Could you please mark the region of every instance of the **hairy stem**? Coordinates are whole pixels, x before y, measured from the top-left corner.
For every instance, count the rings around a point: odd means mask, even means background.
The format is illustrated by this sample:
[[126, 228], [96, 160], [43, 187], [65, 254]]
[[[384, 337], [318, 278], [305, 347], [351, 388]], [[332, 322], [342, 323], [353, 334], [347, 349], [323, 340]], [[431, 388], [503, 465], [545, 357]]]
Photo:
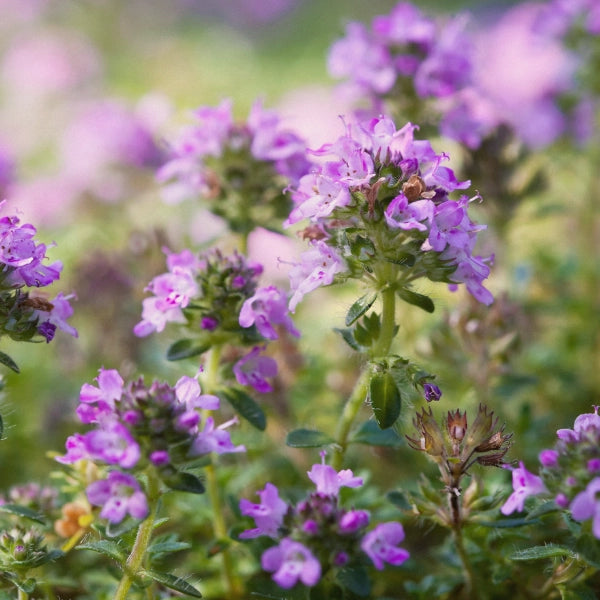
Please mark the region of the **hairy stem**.
[[[370, 366], [366, 365], [356, 383], [352, 393], [345, 406], [337, 426], [335, 437], [336, 441], [336, 448], [332, 460], [332, 466], [338, 470], [342, 467], [351, 428], [362, 405], [366, 398], [370, 374]], [[382, 357], [388, 354], [394, 337], [395, 329], [395, 292], [391, 287], [382, 291], [382, 310], [380, 334], [378, 339], [371, 352], [373, 357]]]
[[114, 600], [126, 600], [130, 588], [134, 580], [143, 564], [152, 534], [160, 496], [160, 482], [154, 470], [147, 470], [148, 477], [147, 494], [150, 511], [148, 516], [139, 526], [133, 548], [124, 566], [124, 572], [114, 597]]
[[454, 526], [453, 531], [455, 546], [463, 568], [464, 582], [464, 597], [470, 600], [477, 600], [478, 596], [478, 592], [474, 583], [474, 573], [467, 553], [464, 544], [461, 525], [460, 522]]
[[[211, 456], [211, 463], [205, 467], [205, 472], [207, 491], [213, 515], [213, 531], [217, 540], [223, 540], [228, 538], [227, 529], [220, 489], [214, 463]], [[229, 593], [227, 597], [232, 599], [241, 597], [242, 590], [240, 582], [236, 575], [233, 561], [229, 551], [226, 547], [220, 554], [221, 566], [224, 579]], [[205, 392], [212, 393], [216, 390], [218, 382], [218, 370], [222, 350], [221, 346], [216, 346], [211, 349], [208, 359], [205, 372]], [[211, 411], [204, 411], [203, 419], [209, 415]]]

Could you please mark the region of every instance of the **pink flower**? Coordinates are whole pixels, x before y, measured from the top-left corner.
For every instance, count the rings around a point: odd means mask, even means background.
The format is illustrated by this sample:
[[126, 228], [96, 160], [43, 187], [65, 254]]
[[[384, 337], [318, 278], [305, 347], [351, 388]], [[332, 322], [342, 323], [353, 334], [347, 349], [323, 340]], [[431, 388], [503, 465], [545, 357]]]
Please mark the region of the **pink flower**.
[[120, 523], [128, 513], [135, 519], [145, 519], [149, 512], [146, 498], [137, 480], [131, 475], [118, 471], [111, 471], [106, 479], [93, 482], [86, 489], [87, 496], [91, 504], [102, 506], [100, 516], [107, 519], [113, 523]]
[[266, 393], [272, 391], [272, 386], [266, 379], [273, 377], [277, 374], [277, 363], [273, 358], [265, 356], [260, 356], [262, 349], [261, 347], [254, 347], [251, 351], [234, 364], [233, 371], [237, 381], [242, 385], [251, 385], [257, 392]]
[[513, 492], [501, 508], [502, 514], [508, 515], [515, 511], [523, 511], [525, 499], [530, 496], [539, 494], [547, 491], [545, 486], [541, 478], [529, 472], [521, 460], [519, 468], [513, 469], [512, 476]]
[[241, 499], [239, 506], [242, 515], [253, 517], [257, 527], [243, 532], [238, 536], [242, 539], [247, 539], [265, 535], [275, 538], [282, 524], [284, 516], [288, 509], [288, 505], [279, 497], [277, 487], [270, 483], [267, 483], [262, 491], [257, 492], [260, 498], [260, 504], [255, 504], [246, 499]]
[[315, 586], [321, 576], [321, 566], [319, 562], [307, 547], [300, 543], [284, 537], [278, 546], [267, 549], [262, 555], [261, 564], [263, 569], [270, 572], [274, 572], [273, 579], [279, 586], [285, 589], [292, 588], [299, 581], [307, 586]]
[[405, 535], [402, 525], [396, 522], [389, 522], [380, 524], [373, 530], [367, 533], [363, 538], [361, 542], [361, 548], [369, 557], [378, 570], [382, 570], [386, 562], [392, 565], [399, 565], [406, 561], [410, 556], [409, 552], [396, 545], [404, 540]]
[[592, 530], [595, 537], [600, 539], [600, 478], [596, 477], [590, 482], [585, 490], [576, 495], [571, 503], [570, 508], [573, 518], [578, 521], [593, 519], [592, 526]]

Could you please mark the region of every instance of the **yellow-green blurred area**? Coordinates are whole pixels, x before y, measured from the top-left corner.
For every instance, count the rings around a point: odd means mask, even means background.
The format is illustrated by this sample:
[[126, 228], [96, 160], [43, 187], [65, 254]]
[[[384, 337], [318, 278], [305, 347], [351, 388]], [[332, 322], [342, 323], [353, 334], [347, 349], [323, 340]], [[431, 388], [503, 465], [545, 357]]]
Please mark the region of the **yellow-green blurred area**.
[[[410, 306], [399, 308], [400, 333], [395, 351], [435, 374], [445, 396], [433, 408], [440, 414], [458, 407], [472, 411], [485, 401], [516, 435], [510, 457], [535, 460], [538, 451], [552, 443], [557, 428], [570, 427], [576, 415], [600, 403], [600, 315], [598, 206], [600, 186], [596, 149], [577, 150], [557, 144], [535, 158], [549, 176], [543, 193], [533, 193], [518, 206], [504, 231], [482, 234], [485, 254], [497, 254], [490, 287], [499, 300], [490, 308], [474, 305], [463, 292], [450, 293], [442, 283], [418, 290], [432, 294], [437, 311], [429, 316]], [[23, 98], [23, 105], [42, 114], [15, 113], [25, 127], [38, 120], [45, 142], [18, 165], [21, 176], [32, 180], [56, 161], [53, 139], [79, 94], [86, 98], [116, 97], [133, 104], [150, 95], [165, 109], [163, 135], [167, 135], [174, 123], [185, 122], [191, 109], [232, 98], [236, 115], [244, 119], [254, 101], [261, 96], [268, 107], [284, 105], [288, 112], [311, 101], [318, 122], [322, 89], [333, 85], [325, 67], [328, 48], [352, 19], [369, 23], [374, 15], [389, 12], [395, 1], [231, 1], [65, 0], [50, 7], [41, 19], [18, 23], [5, 35], [10, 38], [43, 31], [77, 32], [99, 53], [99, 73], [91, 85], [35, 103]], [[81, 385], [94, 379], [100, 367], [118, 368], [126, 378], [141, 373], [175, 382], [178, 376], [196, 372], [195, 362], [168, 363], [163, 355], [176, 334], [169, 331], [138, 340], [131, 330], [140, 317], [145, 285], [165, 269], [163, 245], [177, 252], [190, 242], [188, 225], [195, 217], [193, 204], [165, 206], [150, 174], [116, 202], [101, 203], [84, 196], [63, 221], [37, 225], [34, 214], [28, 214], [42, 242], [57, 242], [47, 253], [65, 264], [57, 289], [78, 294], [72, 321], [80, 333], [78, 340], [59, 333], [51, 344], [8, 344], [3, 348], [20, 366], [21, 374], [7, 373], [1, 412], [5, 427], [0, 447], [0, 487], [46, 477], [56, 466], [45, 454], [63, 451], [65, 437], [82, 427], [73, 416]], [[280, 350], [282, 373], [279, 389], [261, 399], [270, 422], [267, 442], [245, 422], [233, 434], [245, 439], [250, 450], [245, 472], [236, 485], [239, 490], [263, 470], [285, 470], [287, 458], [298, 462], [298, 471], [318, 460], [317, 450], [291, 450], [284, 447], [285, 433], [297, 427], [315, 428], [331, 433], [360, 368], [359, 359], [332, 328], [343, 327], [344, 315], [361, 290], [351, 285], [346, 289], [321, 289], [305, 299], [294, 318], [303, 335], [296, 349]], [[352, 447], [349, 460], [356, 469], [369, 468], [385, 490], [396, 486], [396, 477], [389, 474], [390, 464], [398, 468], [398, 480], [425, 467], [426, 461], [410, 449], [378, 450]], [[421, 9], [452, 14], [461, 9], [496, 10], [503, 4], [440, 2], [418, 3]], [[405, 401], [398, 433], [411, 433], [411, 415], [420, 405]], [[8, 130], [19, 128], [7, 107], [1, 108]], [[485, 198], [486, 181], [472, 182]], [[472, 208], [485, 223], [485, 207]], [[258, 466], [263, 448], [273, 452]], [[45, 210], [52, 213], [53, 196], [49, 195]], [[372, 418], [367, 406], [360, 419]], [[335, 107], [324, 107], [335, 117]]]

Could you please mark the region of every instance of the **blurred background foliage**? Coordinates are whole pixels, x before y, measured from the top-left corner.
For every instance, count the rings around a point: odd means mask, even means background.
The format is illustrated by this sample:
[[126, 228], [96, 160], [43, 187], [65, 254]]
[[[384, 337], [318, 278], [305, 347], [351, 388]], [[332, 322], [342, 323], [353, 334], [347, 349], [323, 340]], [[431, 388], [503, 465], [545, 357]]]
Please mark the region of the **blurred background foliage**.
[[[326, 71], [326, 51], [350, 20], [369, 22], [374, 15], [389, 12], [396, 2], [377, 0], [312, 1], [122, 0], [27, 1], [32, 17], [10, 16], [10, 3], [6, 2], [5, 21], [0, 23], [0, 145], [13, 150], [17, 165], [17, 183], [6, 195], [39, 230], [38, 239], [58, 244], [48, 254], [65, 262], [60, 289], [78, 294], [72, 323], [79, 329], [79, 340], [59, 334], [52, 345], [6, 343], [5, 349], [21, 367], [21, 374], [7, 373], [1, 411], [7, 426], [0, 447], [0, 487], [31, 480], [45, 481], [55, 466], [45, 453], [60, 452], [76, 425], [73, 412], [82, 383], [92, 381], [100, 367], [119, 369], [124, 376], [139, 373], [173, 382], [181, 374], [193, 374], [195, 362], [167, 363], [163, 356], [173, 337], [168, 333], [138, 340], [131, 331], [140, 316], [145, 284], [164, 270], [163, 245], [178, 251], [189, 245], [212, 241], [219, 231], [193, 204], [164, 205], [150, 168], [127, 172], [114, 198], [105, 199], [96, 187], [64, 195], [60, 141], [71, 119], [85, 103], [110, 98], [149, 114], [161, 144], [197, 105], [215, 105], [224, 97], [233, 98], [235, 114], [244, 119], [257, 96], [269, 107], [279, 107], [294, 125], [294, 110], [304, 110], [303, 124], [320, 128], [326, 113], [332, 121], [330, 131], [342, 131], [336, 117], [344, 108], [321, 101], [333, 84]], [[436, 377], [445, 394], [434, 410], [466, 409], [473, 415], [479, 402], [486, 402], [516, 436], [508, 458], [535, 461], [538, 452], [553, 442], [557, 428], [570, 427], [575, 416], [600, 403], [600, 239], [599, 222], [600, 164], [597, 141], [581, 149], [560, 142], [537, 155], [546, 175], [546, 186], [532, 189], [502, 226], [483, 234], [484, 254], [496, 253], [496, 264], [489, 282], [497, 301], [488, 309], [469, 300], [464, 293], [450, 294], [442, 284], [429, 288], [437, 309], [433, 316], [403, 305], [397, 353], [415, 360]], [[297, 346], [281, 347], [279, 379], [275, 391], [261, 399], [269, 418], [268, 436], [259, 435], [244, 422], [235, 434], [250, 448], [247, 456], [223, 461], [222, 479], [234, 496], [259, 488], [267, 478], [282, 487], [304, 485], [304, 468], [317, 460], [317, 451], [285, 448], [285, 433], [298, 426], [331, 431], [359, 370], [358, 359], [335, 332], [359, 290], [321, 289], [301, 304], [294, 319], [303, 336]], [[7, 65], [17, 43], [43, 35], [75, 38], [90, 56], [82, 72], [51, 90], [37, 88], [33, 79], [39, 65], [21, 82]], [[370, 469], [370, 480], [386, 492], [397, 487], [389, 466], [393, 466], [399, 482], [416, 481], [419, 471], [432, 472], [425, 458], [404, 446], [393, 449], [352, 448], [348, 467]], [[423, 10], [452, 13], [466, 8], [489, 18], [510, 4], [497, 2], [430, 2], [418, 2]], [[193, 531], [205, 529], [207, 516], [203, 498], [172, 500]], [[407, 398], [398, 432], [411, 434], [413, 407]], [[99, 173], [104, 184], [120, 167], [112, 165]], [[452, 143], [435, 140], [433, 147], [453, 153]], [[271, 276], [285, 282], [285, 270], [272, 265]], [[382, 511], [396, 519], [395, 508], [380, 501]], [[495, 483], [506, 484], [510, 475], [498, 470]], [[486, 180], [472, 182], [486, 199]], [[275, 254], [269, 240], [257, 253]], [[486, 223], [485, 204], [473, 210]]]

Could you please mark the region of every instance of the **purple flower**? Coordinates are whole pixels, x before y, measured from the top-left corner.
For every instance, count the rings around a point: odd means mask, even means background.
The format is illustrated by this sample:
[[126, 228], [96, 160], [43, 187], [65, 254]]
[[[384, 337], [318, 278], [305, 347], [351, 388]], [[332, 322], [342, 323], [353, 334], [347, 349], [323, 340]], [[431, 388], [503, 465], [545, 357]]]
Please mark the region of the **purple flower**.
[[80, 391], [80, 402], [89, 404], [96, 403], [100, 407], [104, 406], [112, 410], [115, 406], [115, 402], [118, 402], [122, 398], [124, 387], [124, 382], [117, 370], [113, 369], [108, 370], [101, 368], [98, 375], [95, 379], [98, 384], [98, 388], [88, 383], [83, 384]]
[[386, 562], [395, 566], [399, 565], [406, 561], [410, 556], [409, 552], [397, 545], [404, 540], [405, 535], [402, 525], [397, 522], [386, 522], [378, 525], [364, 536], [361, 542], [361, 548], [369, 557], [378, 570], [382, 570]]
[[557, 460], [559, 455], [556, 450], [549, 449], [545, 449], [540, 452], [539, 456], [539, 460], [541, 464], [545, 467], [553, 467], [557, 464]]
[[219, 397], [209, 394], [202, 394], [198, 380], [194, 378], [186, 376], [182, 376], [177, 382], [175, 386], [176, 398], [182, 403], [191, 408], [199, 408], [207, 410], [217, 410], [220, 404]]
[[315, 240], [312, 244], [312, 249], [301, 254], [300, 258], [301, 262], [296, 264], [289, 272], [290, 284], [293, 294], [289, 303], [290, 312], [294, 312], [297, 305], [306, 294], [323, 285], [328, 285], [332, 283], [336, 274], [344, 271], [346, 267], [344, 262], [335, 249], [329, 246], [323, 240]]
[[317, 492], [326, 495], [330, 495], [337, 496], [341, 487], [352, 487], [350, 488], [360, 487], [363, 483], [363, 479], [359, 477], [355, 477], [350, 469], [346, 469], [338, 472], [332, 467], [324, 463], [325, 453], [322, 453], [322, 463], [314, 464], [311, 469], [307, 474], [309, 478], [316, 486]]
[[257, 492], [260, 498], [260, 504], [255, 504], [246, 499], [241, 499], [239, 506], [242, 515], [253, 517], [257, 527], [243, 532], [238, 536], [242, 539], [247, 539], [265, 535], [276, 538], [288, 508], [287, 504], [279, 497], [277, 488], [273, 484], [267, 483], [262, 491]]
[[369, 512], [362, 510], [350, 510], [344, 514], [338, 523], [338, 527], [341, 534], [348, 534], [353, 533], [365, 527], [369, 524]]
[[153, 292], [156, 296], [143, 299], [142, 320], [134, 328], [135, 335], [142, 337], [148, 335], [154, 331], [161, 332], [168, 322], [185, 323], [185, 318], [182, 311], [189, 303], [191, 298], [199, 293], [198, 286], [191, 271], [185, 267], [174, 266], [170, 272], [155, 277], [148, 286], [147, 290]]
[[106, 479], [93, 482], [86, 488], [89, 503], [103, 507], [100, 513], [101, 517], [106, 519], [113, 523], [120, 523], [128, 513], [135, 519], [145, 519], [149, 512], [146, 498], [137, 480], [131, 475], [118, 471], [111, 471]]
[[515, 511], [523, 511], [525, 499], [530, 496], [539, 494], [547, 491], [545, 486], [541, 478], [529, 472], [521, 460], [520, 467], [512, 470], [512, 476], [513, 492], [501, 508], [502, 514], [508, 515]]
[[78, 337], [78, 330], [66, 321], [72, 316], [74, 312], [69, 302], [72, 299], [77, 297], [73, 294], [65, 296], [61, 291], [55, 298], [50, 301], [51, 309], [49, 312], [39, 310], [35, 310], [34, 314], [39, 317], [41, 322], [38, 327], [38, 331], [43, 334], [43, 327], [48, 332], [48, 328], [52, 328], [52, 334], [50, 339], [47, 338], [48, 343], [52, 338], [57, 328], [71, 335], [76, 338]]
[[233, 371], [237, 381], [242, 385], [250, 385], [257, 391], [261, 393], [271, 392], [273, 388], [266, 378], [274, 377], [277, 373], [277, 363], [273, 358], [265, 356], [260, 356], [262, 348], [257, 346], [233, 365]]
[[101, 424], [99, 428], [86, 433], [83, 437], [85, 444], [85, 448], [90, 458], [94, 460], [101, 460], [112, 465], [118, 465], [123, 468], [131, 468], [136, 465], [140, 457], [140, 447], [126, 427], [117, 421], [110, 421]]
[[288, 312], [287, 299], [285, 292], [275, 286], [259, 287], [255, 294], [244, 302], [240, 311], [239, 322], [241, 327], [251, 327], [254, 323], [258, 331], [264, 338], [272, 340], [279, 338], [273, 325], [282, 325], [292, 335], [299, 337], [300, 333], [295, 327]]
[[592, 530], [595, 537], [600, 539], [600, 495], [600, 478], [597, 477], [590, 481], [585, 490], [576, 495], [571, 503], [570, 508], [573, 518], [578, 521], [583, 521], [589, 519], [593, 519], [592, 526]]
[[427, 402], [435, 401], [439, 401], [442, 395], [442, 392], [438, 386], [434, 384], [430, 383], [425, 383], [423, 386], [423, 393], [425, 398]]
[[361, 23], [349, 23], [346, 30], [346, 36], [333, 44], [330, 50], [327, 63], [329, 73], [336, 78], [351, 78], [351, 83], [348, 90], [350, 95], [359, 95], [365, 92], [381, 94], [391, 90], [396, 80], [396, 75], [391, 56], [385, 45], [378, 42]]
[[203, 431], [198, 433], [192, 443], [190, 451], [190, 456], [196, 456], [213, 452], [219, 454], [245, 452], [246, 448], [242, 445], [234, 446], [231, 441], [229, 433], [225, 429], [230, 426], [238, 423], [237, 417], [231, 420], [222, 424], [215, 428], [212, 416], [205, 419], [205, 425]]
[[575, 420], [573, 429], [561, 429], [557, 431], [558, 438], [568, 443], [578, 443], [588, 435], [596, 436], [600, 435], [600, 415], [598, 415], [598, 406], [594, 406], [594, 413], [585, 413], [578, 416]]
[[263, 554], [261, 560], [262, 567], [265, 571], [274, 572], [273, 579], [279, 586], [285, 589], [291, 588], [299, 581], [307, 586], [315, 586], [321, 576], [321, 566], [319, 562], [307, 547], [300, 543], [284, 537], [278, 546], [267, 549]]

